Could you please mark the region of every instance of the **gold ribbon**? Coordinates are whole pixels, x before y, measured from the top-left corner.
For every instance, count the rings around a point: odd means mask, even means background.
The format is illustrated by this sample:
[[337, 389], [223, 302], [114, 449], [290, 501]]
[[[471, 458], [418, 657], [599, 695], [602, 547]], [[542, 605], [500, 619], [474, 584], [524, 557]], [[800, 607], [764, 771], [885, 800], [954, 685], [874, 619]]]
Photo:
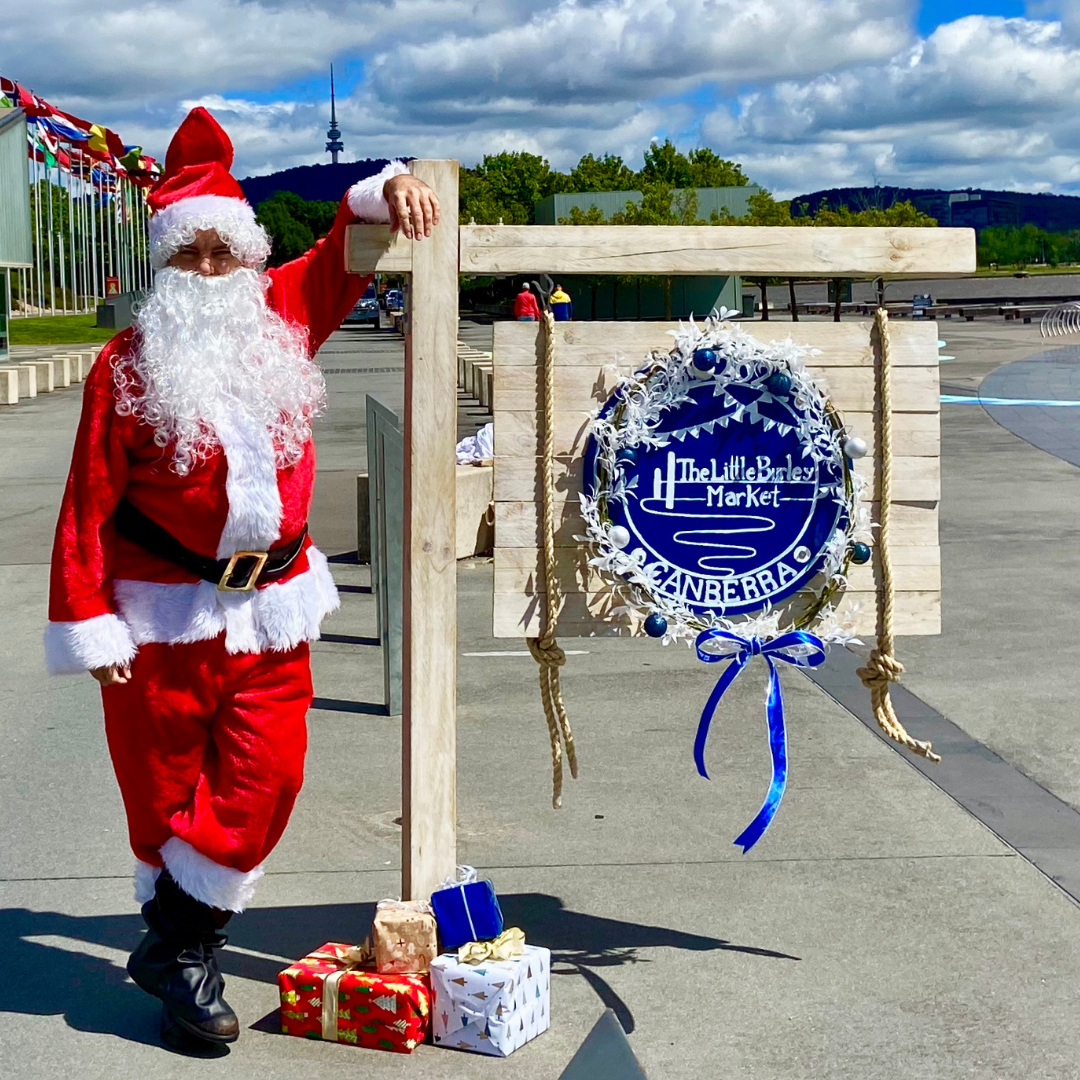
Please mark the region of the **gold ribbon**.
[[373, 955], [369, 937], [360, 945], [333, 951], [317, 951], [308, 955], [307, 959], [325, 960], [341, 965], [339, 969], [326, 975], [323, 985], [322, 1002], [322, 1039], [328, 1041], [339, 1041], [338, 1026], [340, 982], [345, 975], [370, 963]]
[[458, 962], [475, 965], [487, 960], [502, 961], [514, 959], [524, 954], [525, 934], [520, 928], [511, 927], [506, 929], [495, 939], [488, 941], [475, 941], [464, 944], [458, 949]]

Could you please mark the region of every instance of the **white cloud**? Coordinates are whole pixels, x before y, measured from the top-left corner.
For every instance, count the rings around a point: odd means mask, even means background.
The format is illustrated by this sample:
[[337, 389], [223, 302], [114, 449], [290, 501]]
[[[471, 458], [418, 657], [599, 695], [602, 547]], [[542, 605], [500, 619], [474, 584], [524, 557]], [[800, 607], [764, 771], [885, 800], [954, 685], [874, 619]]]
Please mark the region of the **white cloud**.
[[516, 148], [544, 154], [564, 168], [584, 153], [618, 153], [635, 162], [652, 136], [670, 134], [683, 146], [705, 143], [743, 162], [749, 175], [784, 195], [820, 187], [879, 182], [934, 186], [976, 185], [1061, 190], [1080, 184], [1076, 155], [1080, 137], [1080, 0], [1047, 0], [1043, 20], [973, 16], [943, 25], [923, 40], [911, 28], [917, 0], [504, 0], [151, 0], [98, 0], [90, 18], [81, 0], [41, 0], [9, 11], [0, 25], [0, 70], [74, 113], [105, 123], [159, 156], [187, 106], [200, 102], [219, 115], [236, 143], [238, 175], [324, 160], [325, 98], [307, 88], [322, 83], [330, 60], [350, 62], [345, 78], [360, 79], [338, 102], [348, 157], [409, 155], [452, 156], [471, 164], [486, 152]]
[[972, 16], [939, 27], [929, 38], [879, 64], [862, 65], [802, 82], [783, 81], [761, 93], [744, 95], [735, 107], [719, 110], [702, 123], [705, 138], [722, 136], [747, 160], [753, 174], [787, 195], [806, 191], [809, 176], [815, 187], [879, 182], [919, 186], [975, 186], [1061, 190], [1080, 181], [1073, 154], [1080, 145], [1080, 51], [1057, 22]]

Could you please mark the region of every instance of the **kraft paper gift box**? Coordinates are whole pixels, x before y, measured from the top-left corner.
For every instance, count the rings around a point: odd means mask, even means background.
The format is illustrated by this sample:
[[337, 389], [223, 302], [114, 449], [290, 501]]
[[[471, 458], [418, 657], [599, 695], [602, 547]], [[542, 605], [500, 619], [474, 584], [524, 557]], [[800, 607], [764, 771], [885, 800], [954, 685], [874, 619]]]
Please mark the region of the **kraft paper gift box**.
[[356, 1046], [408, 1054], [426, 1037], [430, 1016], [430, 987], [427, 976], [403, 974], [387, 975], [370, 970], [370, 957], [366, 950], [331, 941], [279, 974], [281, 1030], [288, 1035], [349, 1043]]
[[431, 901], [438, 927], [439, 936], [444, 949], [456, 949], [468, 942], [493, 939], [501, 933], [504, 925], [502, 913], [491, 881], [477, 880], [475, 868], [461, 865], [458, 869], [459, 879], [456, 883], [448, 879], [441, 888], [432, 893]]
[[383, 974], [427, 974], [431, 960], [438, 954], [435, 918], [427, 901], [410, 901], [384, 900], [379, 902], [373, 923], [372, 934], [376, 969]]
[[432, 1033], [436, 1046], [506, 1057], [550, 1027], [550, 950], [525, 944], [523, 956], [507, 960], [487, 960], [474, 964], [460, 962], [456, 953], [447, 953], [434, 958], [430, 970], [432, 993]]

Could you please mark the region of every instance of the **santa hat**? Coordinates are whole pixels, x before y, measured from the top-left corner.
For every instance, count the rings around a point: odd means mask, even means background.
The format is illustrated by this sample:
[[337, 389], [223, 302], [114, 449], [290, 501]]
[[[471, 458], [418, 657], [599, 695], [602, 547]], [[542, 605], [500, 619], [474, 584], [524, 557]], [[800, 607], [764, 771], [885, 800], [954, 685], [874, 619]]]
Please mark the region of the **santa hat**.
[[197, 107], [189, 113], [176, 132], [167, 151], [164, 175], [148, 194], [147, 202], [152, 212], [149, 228], [151, 263], [159, 270], [177, 250], [193, 241], [197, 230], [215, 230], [244, 266], [257, 267], [264, 263], [270, 252], [270, 242], [265, 230], [256, 222], [254, 211], [230, 171], [233, 159], [233, 146], [227, 134], [205, 108]]

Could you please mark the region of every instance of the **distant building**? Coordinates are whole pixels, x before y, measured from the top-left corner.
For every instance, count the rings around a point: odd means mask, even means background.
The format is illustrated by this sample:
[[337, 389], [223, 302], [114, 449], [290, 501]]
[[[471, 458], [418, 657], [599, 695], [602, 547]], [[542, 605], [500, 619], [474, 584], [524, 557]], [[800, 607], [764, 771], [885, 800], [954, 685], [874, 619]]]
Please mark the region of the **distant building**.
[[1080, 200], [1077, 196], [970, 189], [963, 190], [915, 189], [892, 187], [832, 188], [799, 196], [792, 200], [792, 214], [798, 216], [804, 211], [812, 213], [824, 202], [833, 210], [845, 205], [853, 211], [874, 207], [890, 207], [894, 202], [909, 201], [921, 211], [935, 218], [941, 226], [974, 228], [977, 232], [988, 227], [1031, 224], [1051, 232], [1065, 232], [1080, 228]]
[[27, 128], [24, 111], [19, 108], [5, 108], [0, 113], [0, 359], [8, 355], [8, 321], [12, 304], [11, 270], [24, 271], [32, 269], [33, 259], [27, 144]]
[[[537, 203], [535, 209], [535, 224], [557, 225], [560, 218], [568, 218], [573, 207], [585, 212], [597, 206], [605, 219], [625, 209], [628, 202], [640, 204], [644, 197], [642, 191], [629, 190], [610, 192], [561, 193], [552, 195]], [[709, 188], [693, 189], [697, 197], [697, 216], [708, 221], [713, 213], [721, 214], [725, 210], [736, 218], [749, 214], [749, 199], [762, 191], [756, 184], [741, 187]], [[679, 194], [685, 189], [677, 189], [675, 194]]]
[[[616, 280], [562, 275], [559, 280], [572, 296], [574, 317], [578, 320], [599, 320], [684, 319], [693, 316], [700, 318], [721, 307], [742, 310], [741, 279], [729, 276], [688, 276], [658, 277], [650, 282], [621, 283]], [[585, 212], [597, 206], [605, 219], [626, 208], [627, 203], [640, 204], [644, 196], [640, 190], [609, 192], [560, 193], [549, 196], [535, 205], [535, 224], [556, 225], [562, 219], [570, 217], [573, 207]], [[696, 215], [707, 222], [713, 213], [721, 214], [725, 211], [737, 218], [749, 213], [749, 199], [761, 190], [757, 185], [737, 187], [691, 189], [697, 195]]]

